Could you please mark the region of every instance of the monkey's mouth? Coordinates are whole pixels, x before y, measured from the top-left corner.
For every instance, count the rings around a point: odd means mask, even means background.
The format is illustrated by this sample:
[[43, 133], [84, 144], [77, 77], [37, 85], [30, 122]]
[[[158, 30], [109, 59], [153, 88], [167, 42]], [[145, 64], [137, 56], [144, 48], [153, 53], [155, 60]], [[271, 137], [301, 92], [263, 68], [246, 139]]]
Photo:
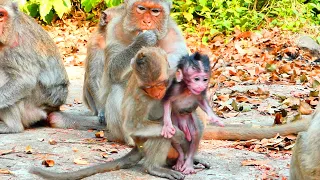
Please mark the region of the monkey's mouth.
[[191, 93], [197, 95], [201, 94], [202, 92], [203, 91], [192, 89], [190, 89]]
[[145, 86], [140, 88], [146, 93], [146, 94], [152, 98], [160, 100], [161, 99], [165, 96], [165, 93], [167, 88], [168, 82], [166, 81], [162, 81], [164, 82], [161, 82], [155, 85], [151, 86]]

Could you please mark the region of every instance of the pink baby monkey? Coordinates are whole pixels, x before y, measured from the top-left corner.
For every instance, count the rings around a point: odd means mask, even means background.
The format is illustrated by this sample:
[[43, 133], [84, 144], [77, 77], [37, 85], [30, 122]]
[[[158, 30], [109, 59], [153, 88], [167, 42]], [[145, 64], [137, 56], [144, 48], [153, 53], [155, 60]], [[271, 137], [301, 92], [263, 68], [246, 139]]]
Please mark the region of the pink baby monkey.
[[166, 138], [170, 138], [176, 133], [173, 124], [179, 127], [184, 133], [188, 141], [190, 141], [190, 146], [186, 153], [186, 158], [181, 146], [177, 144], [173, 144], [174, 148], [179, 152], [179, 157], [176, 164], [173, 168], [185, 174], [191, 174], [195, 172], [193, 165], [194, 156], [200, 143], [199, 130], [193, 111], [194, 112], [198, 106], [209, 115], [209, 121], [215, 123], [220, 126], [224, 126], [224, 124], [219, 117], [215, 115], [206, 98], [206, 90], [208, 86], [210, 75], [210, 62], [208, 57], [197, 52], [189, 56], [183, 57], [179, 62], [177, 67], [176, 78], [168, 89], [164, 98], [163, 97], [164, 111], [164, 125], [161, 134]]

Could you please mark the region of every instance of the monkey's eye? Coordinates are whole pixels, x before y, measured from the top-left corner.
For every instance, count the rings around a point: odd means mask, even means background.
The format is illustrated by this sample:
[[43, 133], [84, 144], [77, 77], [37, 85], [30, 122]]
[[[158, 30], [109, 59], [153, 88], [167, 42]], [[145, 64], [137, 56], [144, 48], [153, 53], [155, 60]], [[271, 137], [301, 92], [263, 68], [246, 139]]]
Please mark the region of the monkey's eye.
[[0, 18], [3, 18], [4, 17], [4, 13], [0, 12]]
[[146, 8], [140, 5], [138, 5], [137, 10], [137, 12], [141, 14], [145, 12], [146, 10]]
[[158, 16], [160, 13], [160, 9], [151, 9], [151, 14], [154, 16]]
[[209, 80], [206, 78], [203, 79], [204, 83], [205, 82]]
[[201, 79], [197, 77], [193, 79], [196, 81], [199, 81]]

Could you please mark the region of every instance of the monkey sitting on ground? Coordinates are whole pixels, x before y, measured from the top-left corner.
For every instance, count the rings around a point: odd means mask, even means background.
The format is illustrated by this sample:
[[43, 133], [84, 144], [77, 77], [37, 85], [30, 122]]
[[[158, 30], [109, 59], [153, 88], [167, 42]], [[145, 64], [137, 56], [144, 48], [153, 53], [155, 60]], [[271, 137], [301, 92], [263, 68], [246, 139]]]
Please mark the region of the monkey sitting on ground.
[[104, 112], [98, 94], [100, 86], [100, 82], [102, 78], [103, 70], [104, 65], [105, 67], [105, 58], [106, 60], [105, 54], [107, 31], [107, 26], [111, 19], [119, 15], [123, 12], [124, 6], [116, 6], [118, 7], [109, 8], [101, 12], [100, 19], [97, 29], [92, 35], [88, 43], [87, 51], [87, 55], [85, 63], [85, 71], [83, 89], [83, 98], [84, 102], [88, 108], [92, 111], [95, 116], [99, 116], [100, 122], [104, 122]]
[[39, 121], [47, 118], [47, 114], [54, 111], [58, 111], [60, 106], [66, 101], [69, 82], [68, 77], [57, 47], [46, 31], [30, 17], [19, 11], [18, 5], [10, 0], [2, 0], [0, 3], [0, 84], [0, 133], [16, 133], [21, 132], [26, 128]]
[[314, 114], [312, 118], [310, 126], [306, 132], [300, 132], [297, 137], [295, 147], [294, 145], [293, 152], [290, 167], [290, 180], [316, 180], [320, 179], [320, 150], [319, 152], [320, 146], [320, 105], [318, 105]]
[[[129, 77], [123, 76], [130, 65], [130, 61], [142, 47], [159, 47], [166, 51], [172, 72], [175, 72], [178, 60], [184, 55], [189, 54], [181, 32], [175, 22], [170, 16], [170, 10], [173, 3], [169, 0], [125, 0], [123, 5], [124, 7], [123, 13], [119, 16], [111, 19], [107, 26], [106, 51], [105, 50], [106, 62], [100, 88], [100, 99], [104, 108], [107, 130], [106, 134], [109, 140], [114, 141], [119, 141], [123, 142], [126, 135], [122, 128], [123, 126], [121, 118], [122, 115], [121, 104], [128, 78]], [[84, 129], [88, 128], [86, 121], [92, 121], [96, 126], [97, 117], [69, 115], [65, 113], [56, 113], [49, 121], [55, 123], [56, 127]], [[163, 114], [160, 102], [150, 113], [150, 117], [154, 120], [158, 120], [162, 119]]]
[[208, 57], [197, 52], [190, 56], [185, 56], [179, 61], [175, 79], [166, 92], [165, 96], [162, 100], [164, 104], [164, 125], [161, 134], [166, 138], [170, 138], [175, 134], [175, 129], [172, 124], [173, 123], [183, 131], [187, 140], [191, 142], [185, 159], [183, 151], [179, 150], [181, 147], [174, 146], [179, 153], [179, 157], [174, 169], [182, 172], [186, 174], [196, 173], [193, 167], [193, 162], [194, 156], [199, 144], [201, 137], [199, 137], [199, 130], [196, 125], [196, 119], [192, 116], [198, 106], [208, 114], [210, 122], [214, 122], [220, 126], [224, 126], [224, 124], [213, 112], [206, 98], [206, 90], [208, 86], [210, 75], [210, 62]]
[[[111, 19], [107, 26], [106, 55], [106, 62], [100, 87], [100, 97], [105, 115], [109, 132], [105, 132], [110, 141], [119, 141], [123, 142], [126, 135], [122, 128], [121, 111], [121, 103], [128, 78], [122, 76], [130, 65], [130, 61], [142, 47], [158, 46], [166, 51], [168, 55], [168, 59], [171, 71], [175, 72], [177, 63], [184, 55], [189, 54], [181, 32], [176, 24], [170, 16], [170, 9], [173, 3], [169, 0], [125, 0], [123, 6], [124, 6], [123, 13], [119, 16]], [[206, 127], [204, 134], [203, 139], [238, 140], [243, 140], [271, 138], [278, 134], [282, 135], [286, 135], [299, 132], [307, 129], [308, 121], [296, 121], [293, 123], [272, 127], [261, 128], [243, 127], [245, 126], [235, 127]], [[99, 118], [96, 116], [81, 116], [73, 114], [62, 113], [51, 113], [50, 122], [54, 127], [82, 129], [86, 130], [94, 128], [102, 129], [107, 127], [99, 123]], [[150, 119], [157, 120], [162, 119], [163, 111], [161, 103], [150, 112]], [[147, 32], [140, 33], [143, 30], [147, 30]]]
[[123, 111], [124, 125], [132, 137], [135, 145], [129, 153], [123, 157], [112, 162], [108, 162], [98, 165], [72, 172], [59, 173], [51, 172], [38, 168], [31, 169], [32, 173], [37, 174], [45, 178], [54, 179], [80, 179], [97, 173], [101, 173], [118, 169], [129, 168], [135, 165], [144, 157], [143, 165], [147, 172], [153, 175], [170, 179], [183, 179], [184, 176], [179, 172], [162, 167], [165, 165], [172, 142], [179, 144], [181, 143], [185, 143], [185, 137], [183, 132], [177, 129], [175, 135], [170, 139], [163, 138], [160, 134], [161, 134], [162, 125], [157, 121], [151, 121], [148, 119], [148, 115], [154, 103], [161, 100], [161, 99], [165, 94], [169, 77], [168, 70], [167, 54], [162, 49], [153, 47], [142, 48], [131, 62], [132, 70], [128, 73], [129, 80], [123, 100], [122, 105]]

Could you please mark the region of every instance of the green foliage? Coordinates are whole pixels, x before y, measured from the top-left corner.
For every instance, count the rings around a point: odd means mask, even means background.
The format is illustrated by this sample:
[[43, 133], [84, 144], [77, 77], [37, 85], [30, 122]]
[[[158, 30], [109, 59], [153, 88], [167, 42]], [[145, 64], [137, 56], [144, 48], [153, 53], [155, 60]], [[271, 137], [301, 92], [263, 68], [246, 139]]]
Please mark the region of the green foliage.
[[239, 29], [242, 31], [254, 30], [258, 29], [262, 26], [267, 28], [276, 26], [285, 29], [293, 31], [297, 31], [302, 27], [306, 25], [320, 25], [320, 0], [311, 0], [307, 1], [299, 0], [175, 0], [172, 16], [173, 16], [183, 29], [189, 32], [198, 32], [199, 30], [204, 31], [203, 42], [205, 42], [219, 32], [226, 34], [233, 33], [235, 28]]
[[62, 18], [64, 14], [68, 12], [71, 8], [71, 1], [69, 0], [18, 0], [21, 10], [33, 17], [38, 17], [38, 15], [41, 19], [47, 23], [51, 22], [55, 14], [56, 14], [61, 18]]
[[[89, 12], [99, 4], [103, 1], [101, 0], [81, 0], [81, 5], [83, 8], [85, 12]], [[104, 0], [105, 3], [107, 7], [111, 7], [119, 5], [122, 1], [123, 0]]]
[[[261, 27], [267, 28], [278, 27], [293, 31], [299, 31], [302, 26], [320, 26], [320, 0], [173, 0], [173, 5], [172, 16], [176, 20], [183, 30], [190, 32], [197, 33], [201, 32], [200, 35], [204, 43], [219, 33], [230, 34], [234, 32], [235, 28], [242, 31], [257, 30]], [[104, 8], [118, 5], [124, 0], [19, 0], [21, 9], [32, 17], [39, 17], [49, 24], [56, 14], [60, 18], [72, 8], [72, 5], [81, 7], [87, 14], [87, 19], [93, 19], [97, 13], [97, 9], [104, 9]]]

